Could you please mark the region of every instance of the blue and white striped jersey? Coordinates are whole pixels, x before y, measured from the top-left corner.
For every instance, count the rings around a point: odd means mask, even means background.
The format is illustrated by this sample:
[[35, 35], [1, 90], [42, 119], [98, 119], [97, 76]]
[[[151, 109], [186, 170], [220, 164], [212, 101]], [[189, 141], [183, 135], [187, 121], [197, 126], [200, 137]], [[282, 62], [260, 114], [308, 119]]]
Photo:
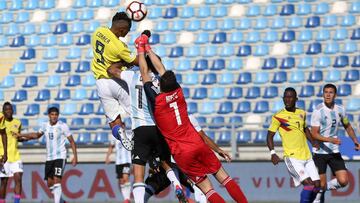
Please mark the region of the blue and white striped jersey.
[[67, 124], [62, 122], [60, 119], [55, 125], [50, 125], [50, 122], [45, 122], [41, 124], [39, 131], [39, 133], [43, 133], [43, 135], [46, 139], [47, 161], [59, 159], [66, 159], [67, 155], [67, 153], [65, 145], [66, 143], [67, 137], [71, 136], [71, 133]]
[[[141, 75], [139, 70], [129, 70], [121, 72], [121, 79], [127, 83], [129, 90], [130, 102], [131, 108], [130, 112], [131, 114], [132, 128], [133, 130], [141, 126], [155, 126], [152, 114], [149, 108], [149, 106], [145, 92], [143, 89], [143, 85]], [[158, 86], [158, 81], [153, 74], [153, 83]]]
[[[311, 126], [316, 126], [320, 127], [320, 135], [324, 137], [338, 137], [338, 132], [339, 126], [343, 123], [349, 123], [346, 115], [345, 108], [341, 105], [335, 104], [333, 109], [329, 109], [324, 103], [320, 103], [315, 109], [311, 116]], [[334, 144], [329, 142], [320, 142], [320, 149], [314, 151], [314, 153], [323, 154], [339, 153], [339, 145]]]
[[111, 142], [114, 146], [115, 144], [116, 154], [116, 159], [115, 164], [118, 165], [129, 163], [131, 163], [131, 152], [127, 150], [122, 146], [121, 141], [118, 140], [114, 138]]

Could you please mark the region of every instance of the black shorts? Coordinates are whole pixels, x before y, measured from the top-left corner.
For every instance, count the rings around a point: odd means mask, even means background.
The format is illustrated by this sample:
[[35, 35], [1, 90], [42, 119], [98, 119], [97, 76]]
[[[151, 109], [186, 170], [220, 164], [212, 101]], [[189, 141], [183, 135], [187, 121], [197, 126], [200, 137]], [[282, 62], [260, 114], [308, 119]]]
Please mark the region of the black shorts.
[[127, 163], [125, 164], [116, 165], [115, 167], [118, 180], [119, 179], [123, 177], [123, 174], [130, 174], [130, 163]]
[[166, 142], [164, 138], [156, 126], [140, 126], [134, 130], [134, 138], [133, 136], [134, 143], [134, 147], [132, 151], [132, 164], [146, 165], [147, 161], [151, 158], [153, 153], [156, 152], [159, 154], [160, 159], [166, 161], [170, 161], [170, 151]]
[[46, 161], [45, 166], [45, 175], [44, 179], [46, 180], [49, 178], [57, 177], [61, 178], [63, 174], [65, 168], [66, 162], [66, 160], [64, 159], [55, 159], [57, 160]]
[[335, 172], [341, 170], [347, 170], [345, 164], [345, 163], [340, 153], [326, 154], [317, 154], [315, 153], [313, 157], [314, 162], [316, 166], [318, 169], [319, 174], [324, 174], [326, 173], [327, 165], [329, 165], [332, 171], [333, 175], [335, 175]]

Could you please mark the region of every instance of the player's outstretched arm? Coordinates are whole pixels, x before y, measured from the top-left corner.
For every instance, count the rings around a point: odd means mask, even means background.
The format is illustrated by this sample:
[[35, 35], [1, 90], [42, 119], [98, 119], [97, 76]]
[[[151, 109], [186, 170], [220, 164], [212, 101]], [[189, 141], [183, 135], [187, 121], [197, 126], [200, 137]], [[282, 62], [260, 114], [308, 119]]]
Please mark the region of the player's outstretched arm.
[[360, 145], [358, 141], [357, 137], [353, 128], [351, 124], [349, 123], [351, 122], [344, 123], [343, 121], [343, 125], [347, 133], [351, 138], [353, 141], [355, 145], [355, 150], [360, 150]]
[[72, 149], [73, 155], [73, 159], [71, 161], [72, 165], [75, 166], [76, 166], [78, 162], [77, 151], [77, 147], [72, 135], [71, 135], [67, 137], [68, 140]]
[[148, 52], [148, 55], [152, 63], [159, 74], [161, 77], [165, 72], [166, 70], [163, 64], [155, 53], [150, 49]]
[[38, 139], [43, 136], [44, 133], [40, 132], [35, 132], [23, 134], [18, 133], [14, 132], [12, 132], [13, 136], [17, 138], [18, 139], [25, 141], [33, 139]]
[[271, 155], [271, 160], [274, 165], [277, 165], [280, 161], [280, 159], [276, 153], [274, 149], [274, 143], [273, 139], [275, 135], [275, 132], [269, 131], [268, 130], [267, 137], [267, 145], [270, 151]]
[[338, 138], [329, 137], [325, 137], [320, 135], [320, 126], [311, 126], [311, 134], [313, 138], [313, 139], [323, 142], [330, 142], [334, 144], [339, 144], [337, 145], [341, 144], [341, 140]]
[[212, 140], [207, 136], [203, 130], [201, 130], [198, 132], [199, 134], [207, 145], [214, 151], [220, 155], [222, 157], [228, 162], [232, 161], [231, 160], [231, 156], [228, 153], [223, 150]]
[[110, 162], [110, 157], [113, 151], [114, 145], [115, 144], [110, 143], [107, 151], [105, 160], [105, 164], [109, 164], [111, 161]]
[[2, 161], [4, 164], [7, 160], [7, 136], [5, 130], [6, 129], [2, 129], [0, 130], [1, 138], [3, 146], [4, 153], [2, 157]]

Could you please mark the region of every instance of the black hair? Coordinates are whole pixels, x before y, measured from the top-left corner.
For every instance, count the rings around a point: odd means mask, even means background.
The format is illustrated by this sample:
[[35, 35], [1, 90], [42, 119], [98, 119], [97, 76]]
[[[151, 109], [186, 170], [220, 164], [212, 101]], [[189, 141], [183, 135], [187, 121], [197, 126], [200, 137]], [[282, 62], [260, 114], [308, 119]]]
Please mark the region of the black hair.
[[297, 97], [297, 93], [295, 89], [292, 87], [287, 87], [284, 91], [284, 95], [285, 97], [285, 93], [288, 91], [294, 92], [295, 96], [296, 97]]
[[[156, 75], [158, 75], [158, 72], [154, 66], [148, 54], [147, 56], [146, 54], [145, 58], [148, 68]], [[156, 55], [160, 61], [161, 61], [161, 58], [157, 55]]]
[[179, 87], [179, 84], [177, 82], [176, 77], [173, 71], [169, 70], [167, 70], [160, 78], [160, 88], [162, 92], [169, 92], [173, 91]]
[[51, 112], [55, 112], [59, 114], [59, 109], [56, 107], [50, 107], [48, 110], [48, 114], [53, 113]]
[[12, 108], [12, 104], [9, 102], [5, 102], [3, 105], [3, 112], [5, 110], [5, 106], [11, 106]]
[[326, 88], [330, 88], [334, 89], [336, 95], [337, 91], [337, 87], [333, 84], [330, 83], [326, 84], [323, 88], [323, 93]]
[[122, 20], [128, 22], [129, 26], [129, 30], [130, 29], [132, 25], [132, 21], [131, 20], [125, 12], [118, 12], [113, 16], [112, 20], [112, 24], [113, 23], [117, 21]]

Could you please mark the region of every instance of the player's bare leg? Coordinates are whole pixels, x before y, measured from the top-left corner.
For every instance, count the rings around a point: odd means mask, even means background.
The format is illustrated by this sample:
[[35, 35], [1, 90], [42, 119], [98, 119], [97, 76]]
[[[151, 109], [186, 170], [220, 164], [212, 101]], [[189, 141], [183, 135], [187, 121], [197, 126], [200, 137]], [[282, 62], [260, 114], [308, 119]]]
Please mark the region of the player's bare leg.
[[129, 181], [129, 174], [125, 174], [125, 172], [120, 179], [119, 177], [118, 184], [119, 182], [119, 186], [121, 190], [122, 195], [124, 199], [124, 202], [122, 203], [130, 203], [131, 186], [131, 183]]
[[214, 175], [218, 182], [223, 185], [234, 200], [238, 203], [246, 203], [248, 202], [247, 199], [239, 186], [227, 173], [224, 169], [225, 168], [221, 167], [218, 172], [217, 171]]
[[6, 195], [6, 191], [8, 179], [7, 177], [3, 177], [1, 178], [0, 193], [0, 203], [5, 203]]
[[338, 170], [340, 171], [336, 171], [335, 174], [336, 178], [333, 179], [327, 182], [326, 175], [327, 174], [320, 174], [320, 185], [321, 189], [319, 193], [317, 195], [314, 201], [314, 203], [323, 203], [325, 199], [325, 195], [324, 194], [326, 190], [335, 190], [344, 187], [348, 184], [348, 175], [346, 170]]
[[133, 191], [134, 199], [135, 203], [144, 203], [145, 189], [144, 177], [145, 173], [145, 166], [137, 164], [133, 164], [134, 172], [134, 178]]
[[317, 203], [323, 203], [325, 199], [325, 192], [327, 188], [327, 183], [326, 174], [319, 174], [320, 180], [320, 190], [317, 194], [314, 201], [312, 202]]
[[225, 200], [214, 190], [212, 185], [208, 177], [205, 178], [205, 179], [195, 185], [205, 194], [205, 195], [207, 199], [210, 203], [225, 203]]
[[189, 202], [187, 201], [180, 182], [179, 183], [178, 177], [170, 166], [166, 161], [162, 161], [161, 164], [161, 166], [165, 169], [166, 173], [166, 175], [170, 181], [173, 186], [174, 191], [178, 199], [181, 203], [185, 203]]
[[14, 203], [19, 203], [21, 198], [22, 186], [22, 174], [24, 173], [16, 173], [14, 174], [15, 188]]

